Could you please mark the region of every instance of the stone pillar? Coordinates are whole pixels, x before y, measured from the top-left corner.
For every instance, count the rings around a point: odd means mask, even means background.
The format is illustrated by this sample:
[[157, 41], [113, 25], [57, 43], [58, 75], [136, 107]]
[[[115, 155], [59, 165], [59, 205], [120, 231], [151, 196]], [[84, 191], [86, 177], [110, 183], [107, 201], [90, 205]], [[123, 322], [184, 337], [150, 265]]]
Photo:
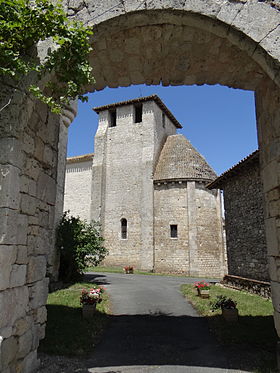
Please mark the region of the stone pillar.
[[92, 168], [92, 180], [91, 201], [91, 205], [90, 214], [91, 220], [100, 222], [102, 229], [104, 229], [104, 220], [105, 198], [104, 199], [106, 184], [106, 174], [105, 169], [106, 155], [106, 151], [107, 131], [109, 123], [109, 111], [104, 111], [99, 114], [99, 122], [97, 131], [95, 136], [94, 143], [94, 154]]
[[[59, 129], [57, 169], [56, 175], [57, 181], [57, 188], [56, 195], [55, 210], [54, 214], [51, 218], [54, 226], [55, 229], [56, 227], [63, 213], [64, 192], [65, 182], [66, 159], [67, 155], [68, 132], [68, 128], [74, 119], [77, 113], [77, 101], [72, 101], [70, 105], [65, 105], [62, 115], [59, 122]], [[53, 234], [53, 238], [52, 243], [50, 250], [48, 254], [48, 261], [47, 274], [51, 282], [58, 280], [59, 260], [59, 256], [55, 246], [55, 230], [54, 228]]]
[[0, 200], [0, 346], [0, 373], [20, 372], [29, 373], [35, 371], [38, 365], [37, 354], [38, 341], [44, 337], [46, 317], [46, 310], [45, 306], [48, 293], [48, 281], [46, 277], [47, 257], [52, 243], [51, 238], [53, 234], [53, 219], [55, 207], [56, 191], [57, 152], [59, 121], [59, 116], [50, 113], [45, 105], [39, 102], [34, 102], [18, 89], [14, 89], [2, 83], [0, 97], [0, 149], [0, 183], [1, 187]]
[[280, 214], [280, 121], [280, 89], [270, 81], [265, 81], [259, 88], [256, 93], [256, 103], [260, 156], [261, 175], [263, 186], [265, 207], [264, 207], [267, 248], [268, 254], [269, 269], [272, 291], [272, 298], [274, 309], [274, 316], [275, 326], [279, 337], [280, 335]]

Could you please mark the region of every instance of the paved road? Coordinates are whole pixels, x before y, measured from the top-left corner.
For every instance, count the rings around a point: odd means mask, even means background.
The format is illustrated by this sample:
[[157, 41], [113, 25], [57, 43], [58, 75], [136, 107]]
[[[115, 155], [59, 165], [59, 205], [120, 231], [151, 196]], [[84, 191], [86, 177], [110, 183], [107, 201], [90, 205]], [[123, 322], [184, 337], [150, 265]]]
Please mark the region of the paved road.
[[[95, 373], [178, 373], [186, 372], [197, 373], [223, 373], [246, 372], [240, 370], [227, 358], [227, 354], [224, 350], [213, 338], [208, 331], [206, 320], [198, 315], [188, 302], [184, 299], [180, 292], [180, 285], [187, 282], [193, 283], [196, 279], [189, 279], [178, 277], [113, 274], [104, 274], [100, 273], [89, 275], [92, 281], [106, 286], [112, 301], [113, 320], [99, 344], [94, 351], [93, 357], [87, 361], [88, 372]], [[227, 369], [233, 364], [235, 369]]]

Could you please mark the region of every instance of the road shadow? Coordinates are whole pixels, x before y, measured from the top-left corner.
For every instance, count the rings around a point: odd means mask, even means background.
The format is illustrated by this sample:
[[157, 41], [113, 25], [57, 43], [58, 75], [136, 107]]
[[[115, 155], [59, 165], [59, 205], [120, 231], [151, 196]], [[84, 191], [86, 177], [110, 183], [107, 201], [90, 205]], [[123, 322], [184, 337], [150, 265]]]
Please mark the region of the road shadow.
[[109, 285], [110, 283], [110, 281], [108, 281], [108, 277], [104, 274], [87, 273], [83, 275], [83, 282], [93, 283], [99, 285]]
[[[215, 337], [209, 332], [207, 319], [201, 317], [177, 316], [155, 314], [153, 315], [128, 315], [112, 316], [110, 327], [104, 334], [100, 343], [96, 348], [87, 364], [87, 368], [112, 366], [163, 365], [193, 367], [207, 367], [224, 369], [247, 370], [252, 371], [257, 368], [261, 372], [271, 373], [276, 365], [276, 355], [274, 345], [271, 350], [269, 344], [263, 347], [252, 341], [258, 342], [258, 331], [254, 332], [254, 337], [248, 338], [252, 343], [234, 344], [235, 329], [240, 334], [244, 320], [246, 324], [255, 317], [240, 318], [238, 328], [232, 324], [230, 328], [233, 342], [226, 345], [219, 343]], [[254, 320], [254, 324], [267, 326], [266, 317], [261, 320]]]
[[[61, 321], [55, 328], [48, 325], [47, 332], [48, 344], [65, 344], [65, 352], [70, 351], [69, 344], [75, 343], [74, 352], [81, 360], [80, 367], [89, 372], [94, 368], [130, 366], [173, 366], [244, 370], [270, 373], [276, 371], [276, 355], [273, 342], [264, 346], [258, 345], [258, 336], [272, 323], [269, 317], [240, 317], [238, 324], [226, 326], [232, 336], [232, 342], [226, 345], [219, 343], [215, 337], [209, 332], [209, 324], [207, 318], [186, 316], [175, 316], [159, 313], [144, 315], [105, 315], [97, 312], [92, 321], [84, 320], [81, 316], [81, 309], [62, 306], [48, 305], [49, 317], [61, 317]], [[249, 343], [236, 344], [233, 339], [248, 322], [258, 326], [255, 331], [254, 335], [249, 338]], [[106, 328], [101, 338], [92, 339], [92, 333], [98, 324], [104, 321], [105, 316], [107, 319]], [[218, 322], [219, 316], [214, 316], [211, 322]]]

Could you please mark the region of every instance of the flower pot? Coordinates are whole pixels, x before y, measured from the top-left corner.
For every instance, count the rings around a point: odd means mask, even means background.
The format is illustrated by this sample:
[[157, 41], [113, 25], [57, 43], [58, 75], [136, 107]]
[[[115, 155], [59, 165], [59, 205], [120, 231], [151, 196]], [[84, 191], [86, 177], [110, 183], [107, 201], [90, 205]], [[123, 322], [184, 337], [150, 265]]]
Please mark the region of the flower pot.
[[87, 319], [92, 318], [96, 310], [96, 302], [92, 304], [83, 304], [82, 309], [82, 314], [83, 318]]
[[125, 273], [128, 274], [133, 274], [133, 269], [129, 269], [131, 270], [125, 270]]
[[206, 290], [200, 289], [200, 297], [203, 298], [209, 298], [210, 294], [209, 296], [209, 289]]
[[196, 288], [197, 292], [197, 296], [200, 296], [200, 288]]
[[238, 309], [234, 308], [235, 309], [230, 309], [222, 308], [222, 314], [225, 320], [229, 322], [237, 322], [238, 320]]

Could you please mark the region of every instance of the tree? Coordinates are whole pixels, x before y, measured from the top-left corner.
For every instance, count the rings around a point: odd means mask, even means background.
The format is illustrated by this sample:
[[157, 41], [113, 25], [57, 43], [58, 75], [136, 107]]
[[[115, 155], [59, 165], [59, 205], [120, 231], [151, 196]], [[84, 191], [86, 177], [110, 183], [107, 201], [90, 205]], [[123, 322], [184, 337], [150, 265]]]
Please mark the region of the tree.
[[64, 212], [63, 216], [57, 228], [56, 246], [60, 254], [60, 262], [59, 277], [62, 281], [67, 282], [79, 279], [88, 265], [96, 266], [103, 260], [108, 252], [106, 248], [103, 245], [103, 239], [100, 234], [100, 226], [95, 222], [88, 223], [78, 218], [68, 215], [69, 212]]
[[[38, 98], [50, 106], [52, 112], [61, 113], [62, 103], [68, 103], [69, 99], [73, 99], [77, 96], [84, 101], [88, 99], [81, 95], [82, 86], [95, 81], [91, 75], [91, 68], [88, 62], [88, 56], [91, 49], [89, 38], [93, 32], [80, 22], [68, 20], [60, 2], [53, 3], [49, 0], [0, 0], [0, 75], [10, 77], [19, 84], [21, 78], [32, 72], [36, 73], [38, 81], [49, 75], [54, 78], [44, 87], [44, 91], [37, 85], [30, 86], [29, 91]], [[35, 48], [42, 41], [48, 41], [51, 45], [44, 60], [40, 61]]]

